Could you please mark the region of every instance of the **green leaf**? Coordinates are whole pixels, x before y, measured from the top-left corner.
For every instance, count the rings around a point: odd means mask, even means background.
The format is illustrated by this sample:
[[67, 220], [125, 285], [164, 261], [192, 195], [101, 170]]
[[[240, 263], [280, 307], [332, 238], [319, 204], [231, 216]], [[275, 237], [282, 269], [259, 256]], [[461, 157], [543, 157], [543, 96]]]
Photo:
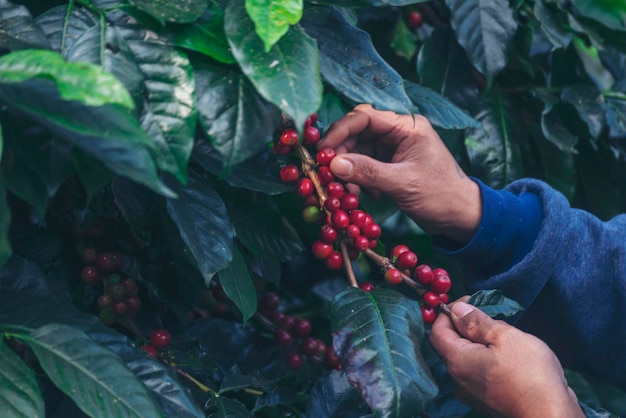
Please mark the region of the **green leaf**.
[[557, 110], [559, 103], [558, 99], [555, 95], [539, 90], [534, 90], [533, 95], [544, 102], [544, 108], [542, 112], [541, 125], [543, 135], [556, 146], [559, 150], [572, 153], [578, 141], [578, 137], [574, 135], [565, 127]]
[[227, 267], [218, 272], [219, 280], [228, 298], [237, 306], [243, 317], [243, 323], [245, 327], [248, 320], [256, 313], [257, 307], [257, 296], [255, 288], [244, 258], [240, 251], [234, 246], [232, 261]]
[[220, 153], [223, 165], [221, 175], [228, 175], [236, 165], [261, 152], [273, 140], [274, 130], [280, 116], [279, 110], [260, 96], [246, 77], [239, 72], [228, 68], [208, 64], [195, 66], [196, 85], [200, 123], [215, 149]]
[[403, 18], [398, 18], [394, 27], [391, 40], [390, 45], [398, 55], [408, 60], [410, 60], [418, 49], [417, 40], [415, 35], [408, 27]]
[[465, 143], [471, 166], [471, 172], [490, 186], [496, 188], [502, 188], [514, 180], [523, 176], [523, 166], [518, 146], [514, 124], [516, 120], [510, 104], [499, 92], [495, 91], [492, 95], [481, 100], [474, 115], [475, 119], [481, 123], [482, 128], [472, 128], [466, 131]]
[[561, 21], [560, 21], [556, 11], [554, 11], [542, 1], [537, 1], [534, 5], [533, 12], [538, 21], [541, 23], [541, 28], [542, 30], [553, 45], [553, 49], [567, 47], [571, 41], [573, 36], [573, 32], [567, 29]]
[[36, 23], [28, 9], [25, 6], [12, 4], [7, 1], [0, 1], [0, 49], [4, 49], [12, 51], [17, 50], [34, 48], [43, 49], [49, 49], [50, 45], [40, 27]]
[[5, 343], [0, 342], [0, 406], [4, 418], [16, 418], [31, 417], [36, 418], [45, 416], [44, 401], [33, 370], [26, 365]]
[[[79, 7], [73, 7], [69, 13], [67, 5], [60, 5], [49, 9], [37, 16], [36, 23], [43, 31], [51, 49], [59, 53], [65, 57], [67, 52], [82, 35], [91, 28], [99, 24], [98, 16], [87, 9]], [[99, 55], [99, 44], [94, 52]]]
[[207, 7], [207, 2], [203, 0], [129, 0], [129, 3], [148, 14], [160, 22], [166, 22], [185, 23], [192, 22], [199, 18]]
[[160, 39], [137, 27], [127, 26], [118, 30], [127, 43], [144, 76], [144, 108], [140, 119], [143, 128], [155, 142], [157, 151], [154, 155], [160, 169], [173, 175], [183, 183], [187, 180], [187, 164], [193, 145], [197, 115], [195, 100], [195, 86], [192, 67], [186, 55], [167, 45]]
[[25, 50], [23, 51], [16, 51], [0, 57], [0, 85], [13, 84], [32, 79], [40, 79], [51, 80], [57, 88], [62, 99], [69, 101], [77, 101], [89, 106], [100, 106], [108, 104], [117, 105], [129, 109], [134, 109], [134, 103], [130, 95], [122, 83], [115, 77], [98, 66], [85, 63], [68, 63], [58, 53], [44, 50]]
[[369, 34], [348, 22], [342, 14], [334, 8], [327, 8], [315, 7], [307, 11], [301, 22], [308, 34], [316, 39], [320, 54], [321, 73], [324, 81], [334, 87], [336, 92], [354, 103], [369, 103], [378, 109], [385, 110], [391, 110], [406, 114], [411, 113], [412, 105], [404, 90], [402, 77], [378, 53]]
[[171, 31], [170, 35], [172, 44], [179, 47], [184, 48], [198, 52], [208, 56], [220, 62], [227, 64], [235, 63], [236, 61], [231, 52], [224, 30], [224, 12], [216, 6], [210, 5], [207, 11], [198, 19], [192, 23], [185, 25], [179, 25], [169, 28]]
[[446, 129], [463, 129], [472, 127], [476, 128], [480, 127], [479, 122], [474, 119], [465, 111], [459, 108], [442, 96], [428, 88], [412, 82], [408, 80], [404, 80], [405, 89], [419, 113], [423, 115], [434, 125]]
[[480, 290], [471, 295], [467, 303], [477, 307], [491, 317], [501, 316], [509, 317], [523, 311], [523, 307], [515, 301], [504, 296], [500, 290]]
[[488, 83], [506, 66], [508, 50], [513, 39], [517, 26], [512, 10], [507, 0], [445, 0], [451, 12], [451, 23], [459, 43], [463, 46], [476, 69], [486, 76]]
[[358, 393], [348, 380], [346, 374], [335, 370], [330, 373], [325, 375], [317, 379], [313, 387], [309, 393], [306, 410], [306, 416], [311, 417], [319, 417], [338, 418], [350, 416], [351, 417], [364, 417], [368, 412], [368, 408], [361, 398]]
[[215, 396], [210, 398], [206, 405], [206, 408], [210, 414], [206, 418], [251, 418], [255, 415], [247, 409], [243, 403], [236, 399], [229, 398], [224, 396]]
[[245, 0], [245, 8], [248, 14], [255, 25], [255, 33], [262, 39], [265, 46], [265, 51], [268, 52], [272, 47], [282, 36], [286, 34], [290, 26], [298, 23], [302, 16], [303, 10], [303, 0]]
[[261, 96], [276, 106], [293, 119], [295, 125], [301, 130], [307, 117], [317, 111], [321, 103], [323, 89], [320, 74], [319, 53], [315, 42], [299, 26], [292, 26], [289, 30], [269, 51], [265, 52], [263, 42], [254, 31], [254, 24], [246, 12], [244, 0], [231, 0], [225, 10], [225, 31], [233, 53], [239, 64], [242, 71], [251, 82]]
[[333, 346], [350, 381], [373, 411], [376, 416], [391, 417], [397, 418], [418, 415], [426, 410], [437, 395], [438, 390], [420, 350], [425, 336], [425, 330], [418, 302], [390, 289], [378, 289], [369, 293], [356, 288], [349, 288], [337, 294], [333, 300], [330, 309], [331, 330], [333, 334]]
[[41, 327], [26, 335], [15, 335], [15, 337], [24, 340], [33, 351], [42, 367], [54, 384], [72, 399], [82, 411], [92, 417], [108, 418], [112, 416], [123, 417], [157, 417], [161, 415], [145, 387], [115, 353], [99, 345], [81, 331], [70, 326], [58, 324], [49, 324]]
[[601, 92], [594, 86], [587, 84], [572, 85], [564, 86], [561, 92], [561, 100], [574, 106], [581, 120], [586, 124], [590, 134], [594, 139], [598, 139], [606, 125], [606, 112], [603, 103], [603, 97]]
[[583, 16], [593, 19], [609, 28], [622, 31], [626, 30], [626, 2], [622, 0], [597, 0], [593, 1], [583, 0], [573, 0], [572, 2], [574, 6], [579, 12]]
[[207, 285], [209, 284], [213, 275], [228, 266], [233, 258], [233, 243], [234, 231], [223, 201], [219, 194], [213, 189], [207, 181], [191, 176], [187, 186], [183, 187], [177, 184], [171, 184], [179, 197], [167, 200], [167, 212], [177, 226], [183, 240], [190, 250]]

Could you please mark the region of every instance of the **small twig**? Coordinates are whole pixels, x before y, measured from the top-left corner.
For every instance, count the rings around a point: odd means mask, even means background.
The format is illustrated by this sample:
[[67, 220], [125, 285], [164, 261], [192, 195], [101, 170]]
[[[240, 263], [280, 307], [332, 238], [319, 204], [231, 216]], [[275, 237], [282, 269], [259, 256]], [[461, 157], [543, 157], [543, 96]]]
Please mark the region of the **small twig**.
[[320, 208], [324, 208], [324, 203], [327, 198], [327, 196], [323, 187], [315, 170], [315, 162], [313, 158], [309, 152], [305, 147], [301, 145], [297, 145], [296, 148], [297, 152], [302, 164], [302, 168], [306, 176], [310, 178], [315, 188], [319, 198]]
[[442, 302], [439, 304], [439, 308], [440, 306], [442, 312], [443, 312], [449, 316], [451, 315], [451, 311], [450, 307], [446, 304]]
[[346, 242], [341, 240], [339, 244], [340, 248], [348, 279], [352, 287], [358, 287], [356, 278], [347, 249]]
[[[370, 249], [367, 249], [364, 253], [371, 259], [384, 271], [390, 268], [396, 268], [391, 263], [389, 258], [382, 256]], [[404, 283], [408, 285], [420, 295], [422, 295], [426, 292], [426, 288], [421, 285], [405, 274], [401, 271], [400, 271]]]

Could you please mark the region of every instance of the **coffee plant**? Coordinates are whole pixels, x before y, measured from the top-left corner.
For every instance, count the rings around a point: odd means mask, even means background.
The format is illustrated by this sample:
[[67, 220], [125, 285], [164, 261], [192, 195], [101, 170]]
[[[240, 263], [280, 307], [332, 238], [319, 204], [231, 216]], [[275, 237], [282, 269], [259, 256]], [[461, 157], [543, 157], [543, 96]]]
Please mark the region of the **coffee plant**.
[[[404, 114], [421, 114], [429, 119], [461, 166], [469, 174], [498, 189], [521, 177], [539, 177], [563, 193], [573, 204], [606, 219], [626, 210], [624, 171], [626, 123], [626, 6], [621, 2], [534, 0], [314, 0], [48, 0], [0, 0], [0, 377], [0, 408], [3, 417], [399, 417], [479, 417], [454, 397], [452, 383], [425, 336], [437, 314], [446, 314], [447, 303], [464, 294], [462, 267], [436, 253], [430, 237], [387, 200], [349, 193], [327, 168], [335, 150], [315, 147], [330, 125], [360, 102]], [[568, 370], [567, 377], [590, 417], [626, 413], [625, 395], [611, 385]], [[472, 294], [471, 302], [493, 316], [514, 316], [521, 308], [495, 288]]]

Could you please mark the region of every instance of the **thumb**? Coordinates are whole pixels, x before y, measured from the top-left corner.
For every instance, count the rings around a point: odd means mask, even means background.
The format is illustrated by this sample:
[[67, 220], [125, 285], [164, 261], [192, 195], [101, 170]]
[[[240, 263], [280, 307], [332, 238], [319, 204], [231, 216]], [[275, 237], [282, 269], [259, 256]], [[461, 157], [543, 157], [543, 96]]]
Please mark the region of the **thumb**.
[[452, 305], [450, 317], [455, 327], [460, 334], [471, 341], [487, 345], [495, 342], [499, 333], [505, 330], [508, 326], [500, 321], [496, 321], [480, 310], [473, 306], [464, 302], [457, 302]]
[[345, 182], [352, 183], [364, 188], [370, 188], [385, 193], [393, 191], [395, 179], [399, 178], [397, 171], [399, 169], [398, 164], [391, 164], [382, 162], [365, 155], [359, 154], [339, 154], [331, 162], [330, 167], [333, 174]]

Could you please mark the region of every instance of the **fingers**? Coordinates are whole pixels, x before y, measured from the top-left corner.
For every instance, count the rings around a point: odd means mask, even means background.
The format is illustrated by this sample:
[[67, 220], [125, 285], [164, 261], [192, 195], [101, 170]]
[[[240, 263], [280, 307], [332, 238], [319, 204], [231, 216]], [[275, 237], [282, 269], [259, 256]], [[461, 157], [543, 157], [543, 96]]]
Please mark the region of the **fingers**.
[[488, 345], [496, 343], [500, 337], [510, 326], [500, 321], [496, 321], [477, 308], [464, 302], [458, 302], [453, 305], [451, 309], [451, 319], [458, 333], [464, 337], [474, 342]]
[[402, 172], [406, 164], [397, 163], [393, 164], [383, 162], [362, 154], [351, 154], [343, 155], [339, 154], [333, 159], [330, 165], [331, 170], [335, 176], [345, 182], [359, 185], [362, 188], [373, 189], [386, 194], [394, 195], [398, 190], [398, 178], [402, 178]]

